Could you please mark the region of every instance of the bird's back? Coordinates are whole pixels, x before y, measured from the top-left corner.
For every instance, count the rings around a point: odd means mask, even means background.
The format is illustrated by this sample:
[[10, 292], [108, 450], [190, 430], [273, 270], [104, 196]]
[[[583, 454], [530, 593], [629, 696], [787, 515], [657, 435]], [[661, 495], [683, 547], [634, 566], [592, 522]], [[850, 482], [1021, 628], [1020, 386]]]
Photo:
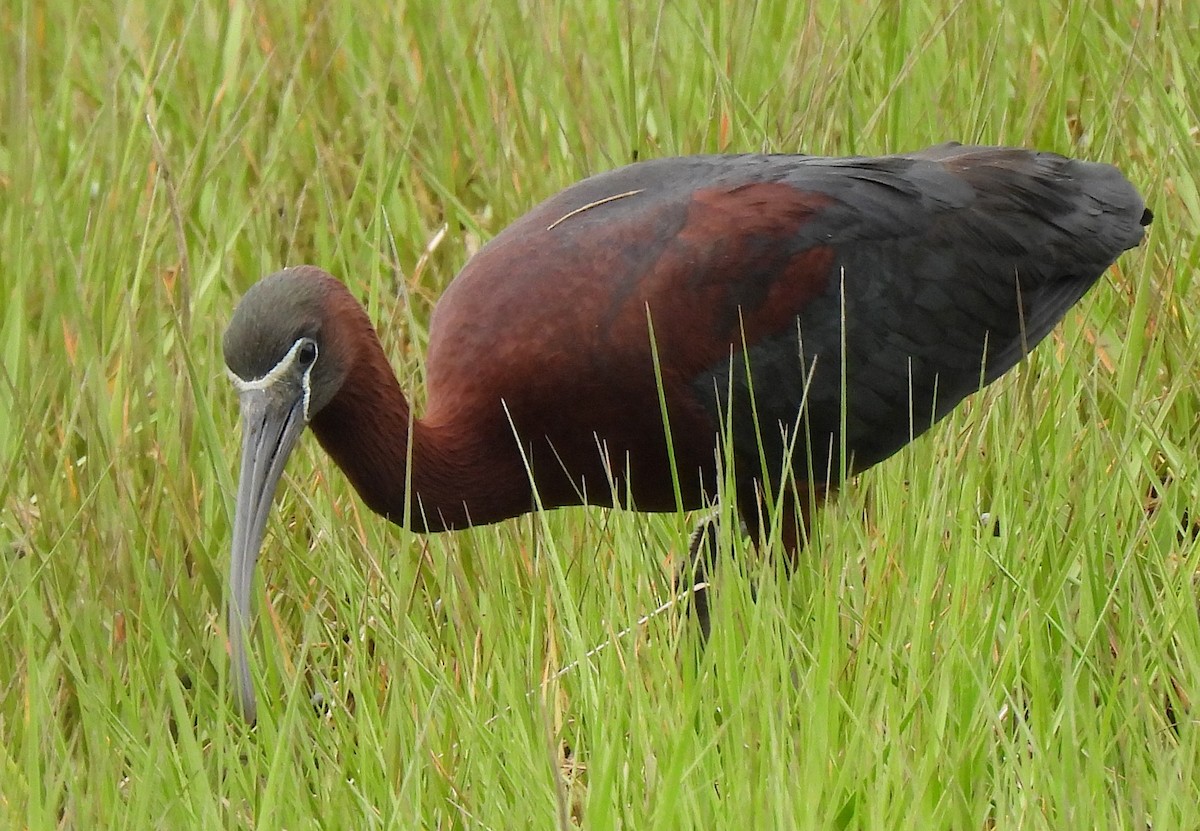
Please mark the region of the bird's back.
[[[1136, 245], [1149, 218], [1139, 195], [1115, 168], [1026, 150], [945, 145], [917, 153], [869, 159], [763, 155], [686, 157], [639, 163], [585, 180], [543, 203], [487, 244], [445, 293], [430, 330], [429, 390], [434, 419], [496, 407], [503, 397], [502, 427], [554, 445], [545, 479], [562, 473], [561, 502], [609, 490], [597, 467], [574, 461], [599, 447], [624, 462], [639, 508], [672, 508], [676, 483], [690, 505], [713, 486], [713, 450], [729, 418], [738, 463], [767, 463], [767, 476], [777, 477], [787, 454], [789, 429], [804, 429], [793, 462], [797, 472], [823, 478], [840, 468], [830, 450], [846, 444], [857, 470], [888, 457], [974, 391], [1003, 374], [1042, 339], [1123, 250]], [[657, 387], [666, 406], [680, 478], [655, 476], [668, 462]], [[463, 385], [483, 365], [490, 384]]]

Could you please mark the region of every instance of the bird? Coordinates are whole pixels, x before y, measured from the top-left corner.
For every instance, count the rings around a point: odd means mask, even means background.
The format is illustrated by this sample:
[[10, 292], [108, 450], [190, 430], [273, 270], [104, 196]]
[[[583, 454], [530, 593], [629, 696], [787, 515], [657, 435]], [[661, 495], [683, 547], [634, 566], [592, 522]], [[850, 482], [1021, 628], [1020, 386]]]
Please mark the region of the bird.
[[[314, 265], [288, 267], [256, 282], [237, 304], [223, 338], [224, 361], [240, 402], [243, 439], [230, 562], [229, 636], [239, 708], [250, 723], [258, 712], [247, 652], [251, 586], [273, 500], [285, 463], [307, 427], [372, 511], [417, 533], [441, 532], [496, 522], [537, 510], [584, 504], [660, 512], [711, 508], [718, 498], [731, 500], [741, 523], [757, 541], [766, 538], [768, 509], [777, 503], [784, 557], [795, 558], [814, 510], [848, 477], [885, 460], [1011, 368], [1040, 342], [1125, 250], [1137, 247], [1153, 217], [1135, 187], [1114, 166], [1020, 148], [951, 144], [879, 157], [748, 154], [680, 156], [638, 162], [586, 178], [539, 204], [480, 248], [446, 287], [429, 320], [424, 412], [414, 413], [365, 310], [346, 284]], [[715, 529], [707, 518], [692, 537], [691, 554], [697, 558]]]

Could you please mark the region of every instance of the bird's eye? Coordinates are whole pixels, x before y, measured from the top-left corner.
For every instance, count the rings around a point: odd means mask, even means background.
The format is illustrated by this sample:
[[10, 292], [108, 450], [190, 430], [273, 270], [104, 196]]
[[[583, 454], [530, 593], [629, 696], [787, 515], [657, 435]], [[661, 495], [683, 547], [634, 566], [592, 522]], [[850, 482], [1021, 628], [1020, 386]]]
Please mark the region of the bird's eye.
[[306, 368], [312, 365], [317, 357], [318, 351], [316, 343], [313, 340], [305, 338], [300, 345], [297, 355], [298, 360], [301, 366]]

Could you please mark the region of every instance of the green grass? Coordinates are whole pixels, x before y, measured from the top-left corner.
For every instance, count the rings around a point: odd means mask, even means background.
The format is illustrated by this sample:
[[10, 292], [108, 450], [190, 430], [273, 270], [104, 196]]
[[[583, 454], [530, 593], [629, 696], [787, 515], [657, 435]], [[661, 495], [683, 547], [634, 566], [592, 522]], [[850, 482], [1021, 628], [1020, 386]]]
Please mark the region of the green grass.
[[[1200, 641], [1195, 530], [1200, 436], [1200, 31], [1187, 2], [1003, 2], [523, 3], [271, 4], [23, 1], [0, 10], [0, 460], [0, 828], [631, 828], [1186, 829], [1200, 827]], [[346, 279], [366, 302], [401, 377], [420, 405], [426, 325], [437, 296], [476, 247], [538, 201], [583, 176], [639, 158], [706, 151], [888, 152], [952, 139], [1027, 145], [1117, 163], [1144, 192], [1157, 215], [1145, 246], [1120, 262], [1030, 361], [895, 458], [854, 482], [824, 514], [792, 579], [782, 579], [740, 539], [721, 540], [739, 555], [723, 569], [714, 642], [698, 666], [677, 657], [694, 635], [673, 609], [556, 678], [555, 674], [659, 604], [693, 518], [572, 509], [440, 537], [419, 538], [372, 516], [310, 439], [294, 457], [263, 553], [256, 645], [261, 723], [248, 731], [233, 708], [222, 610], [238, 440], [236, 405], [220, 358], [220, 335], [238, 297], [258, 277], [286, 263], [316, 262]]]

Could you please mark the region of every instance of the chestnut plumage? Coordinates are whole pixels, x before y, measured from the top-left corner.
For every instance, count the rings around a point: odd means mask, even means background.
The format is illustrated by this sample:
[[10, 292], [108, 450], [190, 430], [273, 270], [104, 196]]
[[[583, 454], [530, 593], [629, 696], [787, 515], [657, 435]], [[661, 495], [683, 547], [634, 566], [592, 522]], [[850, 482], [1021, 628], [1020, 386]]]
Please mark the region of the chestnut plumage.
[[[698, 156], [643, 162], [589, 178], [544, 202], [487, 243], [447, 288], [432, 315], [427, 362], [427, 406], [419, 418], [412, 411], [363, 308], [342, 283], [312, 265], [288, 268], [253, 285], [238, 305], [224, 338], [225, 361], [242, 398], [244, 441], [231, 566], [230, 634], [242, 710], [253, 720], [255, 703], [245, 650], [251, 580], [271, 501], [285, 460], [306, 424], [373, 511], [416, 531], [438, 531], [494, 522], [544, 507], [585, 504], [668, 511], [711, 505], [724, 469], [730, 470], [742, 521], [757, 533], [766, 493], [804, 524], [811, 507], [845, 475], [884, 460], [952, 410], [963, 398], [1004, 374], [1039, 342], [1124, 250], [1137, 246], [1151, 217], [1133, 186], [1114, 167], [1025, 150], [948, 144], [911, 154], [845, 158], [775, 155]], [[782, 538], [790, 555], [800, 546], [801, 528], [787, 521]]]

